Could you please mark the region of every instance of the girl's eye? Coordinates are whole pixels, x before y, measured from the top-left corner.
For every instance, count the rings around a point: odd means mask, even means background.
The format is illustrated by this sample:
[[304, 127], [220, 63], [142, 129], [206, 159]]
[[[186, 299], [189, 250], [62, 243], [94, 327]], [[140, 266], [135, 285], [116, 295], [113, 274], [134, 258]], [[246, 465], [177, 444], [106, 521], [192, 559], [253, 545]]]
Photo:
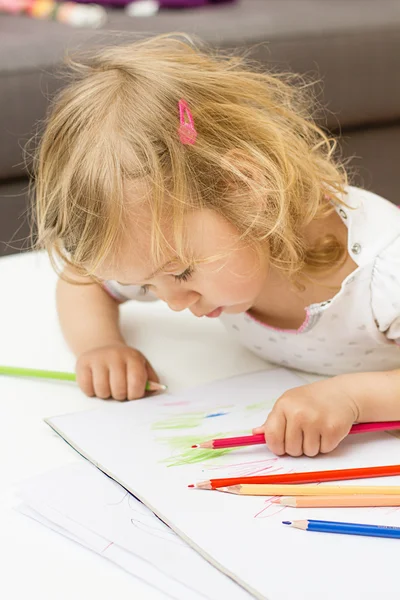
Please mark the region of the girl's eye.
[[174, 275], [175, 280], [179, 282], [184, 281], [188, 281], [188, 280], [192, 275], [194, 270], [193, 267], [190, 266], [186, 269], [181, 274], [177, 275]]

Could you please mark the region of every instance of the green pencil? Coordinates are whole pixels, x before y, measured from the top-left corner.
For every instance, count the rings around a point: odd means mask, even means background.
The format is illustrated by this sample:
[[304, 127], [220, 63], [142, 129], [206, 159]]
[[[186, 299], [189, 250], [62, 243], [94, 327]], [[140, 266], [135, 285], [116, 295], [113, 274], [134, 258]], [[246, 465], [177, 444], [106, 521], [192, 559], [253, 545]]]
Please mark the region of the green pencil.
[[[18, 376], [58, 380], [76, 382], [76, 375], [73, 373], [46, 370], [4, 366], [0, 366], [0, 375]], [[147, 381], [145, 391], [165, 391], [168, 387], [157, 382]]]

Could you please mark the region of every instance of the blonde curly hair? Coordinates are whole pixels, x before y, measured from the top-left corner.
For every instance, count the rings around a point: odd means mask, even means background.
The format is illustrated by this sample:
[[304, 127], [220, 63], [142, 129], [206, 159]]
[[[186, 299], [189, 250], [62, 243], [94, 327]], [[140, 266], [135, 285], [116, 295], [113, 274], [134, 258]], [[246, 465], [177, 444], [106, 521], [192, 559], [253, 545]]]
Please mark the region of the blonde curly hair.
[[[263, 252], [267, 243], [271, 262], [291, 276], [304, 271], [315, 272], [340, 263], [346, 249], [332, 236], [326, 236], [309, 248], [301, 232], [312, 220], [324, 217], [333, 209], [327, 197], [340, 204], [347, 184], [346, 168], [334, 156], [336, 142], [313, 122], [315, 99], [310, 85], [294, 74], [266, 73], [241, 57], [209, 51], [183, 34], [170, 34], [103, 49], [81, 60], [68, 60], [73, 79], [60, 93], [53, 104], [35, 160], [35, 216], [39, 247], [47, 249], [53, 260], [58, 257], [85, 275], [91, 275], [114, 250], [121, 232], [125, 230], [127, 211], [132, 211], [124, 196], [124, 185], [135, 180], [146, 180], [150, 190], [152, 259], [157, 262], [166, 251], [167, 243], [161, 227], [161, 220], [167, 217], [172, 225], [176, 255], [184, 262], [188, 260], [182, 225], [188, 211], [209, 207], [235, 226], [242, 240]], [[195, 145], [183, 145], [179, 138], [178, 100], [185, 98], [192, 112], [198, 136]]]

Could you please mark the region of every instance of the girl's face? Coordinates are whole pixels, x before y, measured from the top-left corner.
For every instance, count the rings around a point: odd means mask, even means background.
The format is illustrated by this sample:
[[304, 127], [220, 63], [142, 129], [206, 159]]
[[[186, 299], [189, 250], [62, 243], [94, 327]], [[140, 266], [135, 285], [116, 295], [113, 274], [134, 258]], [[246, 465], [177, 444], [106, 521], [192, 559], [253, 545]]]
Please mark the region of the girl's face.
[[149, 215], [144, 207], [132, 220], [132, 224], [128, 227], [130, 235], [121, 240], [121, 250], [118, 254], [119, 258], [96, 275], [103, 279], [113, 279], [124, 285], [141, 285], [166, 302], [173, 311], [180, 311], [188, 308], [196, 316], [218, 317], [223, 312], [230, 314], [245, 312], [253, 306], [264, 289], [268, 271], [268, 259], [260, 259], [255, 250], [241, 243], [236, 229], [222, 217], [210, 209], [204, 209], [196, 211], [187, 216], [185, 222], [185, 234], [189, 255], [193, 257], [193, 264], [183, 264], [173, 256], [172, 236], [167, 227], [163, 233], [171, 244], [171, 256], [167, 257], [164, 264], [155, 265], [150, 259]]

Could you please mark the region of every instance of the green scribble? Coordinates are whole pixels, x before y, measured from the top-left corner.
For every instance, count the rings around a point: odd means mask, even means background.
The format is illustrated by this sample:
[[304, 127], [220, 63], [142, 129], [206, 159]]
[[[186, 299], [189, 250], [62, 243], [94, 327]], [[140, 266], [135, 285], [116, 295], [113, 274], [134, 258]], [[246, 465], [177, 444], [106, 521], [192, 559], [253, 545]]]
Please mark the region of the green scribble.
[[178, 415], [171, 416], [165, 419], [154, 422], [151, 429], [155, 430], [187, 429], [194, 428], [199, 426], [202, 422], [205, 416], [205, 412], [197, 413], [186, 413]]
[[[192, 445], [201, 443], [209, 440], [211, 436], [189, 436], [191, 435], [172, 438], [163, 438], [158, 440], [169, 445], [174, 454], [171, 456], [161, 461], [169, 467], [181, 466], [183, 465], [199, 463], [216, 459], [235, 450], [236, 448], [215, 449], [201, 448], [192, 448]], [[224, 437], [228, 437], [242, 435], [243, 432], [239, 432], [229, 433], [225, 432], [224, 434], [214, 434], [214, 439]]]
[[181, 454], [176, 456], [172, 456], [162, 462], [167, 464], [168, 467], [173, 467], [185, 465], [192, 464], [200, 463], [216, 459], [232, 451], [232, 448], [219, 450], [207, 449], [193, 449], [189, 448], [181, 452]]
[[252, 404], [246, 406], [246, 410], [253, 410], [266, 409], [271, 408], [271, 404], [269, 401], [265, 400], [264, 401]]

